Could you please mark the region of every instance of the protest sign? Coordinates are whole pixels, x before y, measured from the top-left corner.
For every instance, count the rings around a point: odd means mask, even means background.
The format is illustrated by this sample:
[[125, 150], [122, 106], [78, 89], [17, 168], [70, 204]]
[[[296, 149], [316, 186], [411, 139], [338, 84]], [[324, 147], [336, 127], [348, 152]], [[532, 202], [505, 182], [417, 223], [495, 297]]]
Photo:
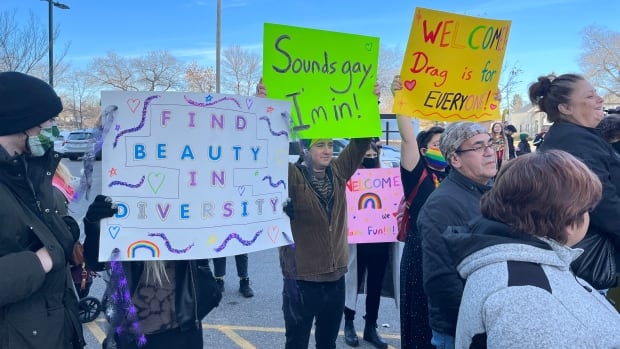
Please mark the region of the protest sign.
[[270, 98], [289, 100], [292, 104], [291, 119], [292, 139], [332, 138], [354, 138], [381, 136], [380, 117], [377, 100], [374, 90], [377, 74], [379, 38], [266, 23], [264, 27], [263, 80]]
[[99, 260], [109, 260], [113, 249], [119, 248], [121, 260], [173, 260], [221, 257], [281, 246], [292, 242], [289, 218], [282, 212], [282, 203], [288, 196], [287, 160], [288, 148], [289, 102], [262, 98], [215, 94], [171, 92], [119, 92], [102, 92], [102, 107], [105, 111], [102, 124], [109, 125], [109, 131], [104, 129], [102, 171], [102, 193], [112, 197], [119, 209], [118, 215], [102, 221]]
[[397, 226], [396, 215], [403, 192], [399, 168], [379, 168], [375, 169], [359, 169], [346, 184], [346, 189], [348, 224], [348, 243], [396, 242]]
[[461, 15], [421, 8], [416, 9], [400, 76], [404, 88], [396, 93], [393, 108], [393, 113], [431, 120], [450, 122], [468, 120], [476, 122], [501, 119], [499, 102], [495, 99], [510, 29], [510, 21], [486, 19]]

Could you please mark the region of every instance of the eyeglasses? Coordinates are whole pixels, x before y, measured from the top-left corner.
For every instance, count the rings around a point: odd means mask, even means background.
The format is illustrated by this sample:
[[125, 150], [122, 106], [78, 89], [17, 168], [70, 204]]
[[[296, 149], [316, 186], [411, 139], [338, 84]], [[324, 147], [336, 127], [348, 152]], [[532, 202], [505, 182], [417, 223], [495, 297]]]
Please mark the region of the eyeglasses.
[[482, 154], [483, 153], [488, 149], [494, 150], [492, 148], [494, 145], [494, 143], [490, 143], [486, 145], [478, 145], [472, 148], [466, 149], [456, 150], [455, 153], [475, 152], [476, 153]]

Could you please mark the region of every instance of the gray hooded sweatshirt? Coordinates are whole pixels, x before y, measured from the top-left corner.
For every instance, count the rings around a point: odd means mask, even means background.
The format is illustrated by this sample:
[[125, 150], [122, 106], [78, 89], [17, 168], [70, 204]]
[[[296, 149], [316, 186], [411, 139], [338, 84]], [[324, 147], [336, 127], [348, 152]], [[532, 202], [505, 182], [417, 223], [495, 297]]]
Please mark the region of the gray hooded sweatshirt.
[[574, 276], [570, 269], [570, 263], [582, 253], [582, 249], [573, 249], [549, 239], [541, 239], [512, 232], [506, 224], [480, 218], [471, 222], [467, 227], [449, 228], [443, 236], [453, 254], [457, 270], [466, 283], [459, 311], [456, 335], [456, 348], [615, 348], [620, 348], [620, 315], [606, 299], [585, 281]]

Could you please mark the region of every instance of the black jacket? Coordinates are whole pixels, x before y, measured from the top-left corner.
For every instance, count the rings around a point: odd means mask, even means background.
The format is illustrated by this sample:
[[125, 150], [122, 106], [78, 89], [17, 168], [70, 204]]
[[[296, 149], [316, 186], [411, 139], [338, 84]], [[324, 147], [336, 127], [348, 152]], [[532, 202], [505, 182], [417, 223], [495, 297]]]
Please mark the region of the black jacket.
[[417, 221], [417, 227], [422, 239], [423, 267], [423, 275], [424, 289], [429, 301], [429, 322], [432, 329], [438, 332], [454, 336], [456, 331], [457, 315], [464, 286], [464, 282], [459, 276], [453, 262], [452, 257], [441, 235], [449, 226], [465, 225], [468, 221], [480, 215], [479, 201], [483, 193], [489, 190], [490, 186], [479, 184], [469, 179], [453, 169], [436, 190], [432, 192], [420, 211]]
[[[0, 146], [0, 196], [2, 200], [0, 211], [0, 286], [0, 348], [46, 348], [56, 349], [81, 348], [85, 343], [82, 336], [82, 329], [77, 316], [77, 298], [68, 272], [66, 251], [70, 251], [76, 239], [58, 213], [53, 196], [52, 178], [60, 158], [58, 154], [50, 151], [41, 157], [10, 156]], [[45, 245], [53, 261], [53, 269], [46, 275], [35, 252]]]
[[[598, 129], [580, 126], [572, 123], [559, 121], [554, 123], [546, 134], [540, 150], [557, 149], [565, 151], [580, 159], [598, 176], [603, 185], [603, 193], [601, 201], [590, 213], [590, 223], [587, 234], [599, 234], [608, 239], [614, 244], [617, 253], [620, 252], [620, 154], [614, 151], [613, 147], [603, 139]], [[606, 288], [613, 285], [599, 285], [584, 275], [578, 275], [597, 288]], [[576, 271], [582, 259], [578, 259], [573, 263], [573, 267]]]
[[[207, 259], [201, 260], [182, 260], [176, 261], [175, 273], [176, 277], [175, 302], [176, 321], [182, 330], [196, 329], [201, 328], [201, 321], [212, 309], [218, 305], [222, 295], [211, 272]], [[99, 221], [93, 223], [84, 218], [84, 227], [86, 235], [84, 243], [84, 255], [87, 266], [97, 271], [105, 270], [106, 264], [98, 262], [99, 242]], [[132, 297], [137, 290], [144, 268], [144, 262], [123, 262], [122, 265]]]

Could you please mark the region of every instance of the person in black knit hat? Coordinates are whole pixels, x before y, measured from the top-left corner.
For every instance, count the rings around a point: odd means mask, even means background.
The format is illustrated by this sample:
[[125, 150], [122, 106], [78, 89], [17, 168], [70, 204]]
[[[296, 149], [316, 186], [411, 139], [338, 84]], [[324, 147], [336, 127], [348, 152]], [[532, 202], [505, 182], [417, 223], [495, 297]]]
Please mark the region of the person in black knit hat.
[[52, 121], [63, 109], [60, 98], [47, 83], [37, 78], [18, 72], [1, 72], [0, 77], [0, 194], [3, 204], [0, 209], [0, 284], [0, 339], [0, 348], [33, 348], [72, 349], [81, 348], [85, 345], [81, 325], [77, 316], [77, 297], [71, 281], [67, 264], [72, 255], [72, 249], [79, 236], [79, 227], [71, 217], [61, 215], [54, 199], [52, 179], [60, 158], [59, 154], [53, 151], [53, 136], [58, 133]]

